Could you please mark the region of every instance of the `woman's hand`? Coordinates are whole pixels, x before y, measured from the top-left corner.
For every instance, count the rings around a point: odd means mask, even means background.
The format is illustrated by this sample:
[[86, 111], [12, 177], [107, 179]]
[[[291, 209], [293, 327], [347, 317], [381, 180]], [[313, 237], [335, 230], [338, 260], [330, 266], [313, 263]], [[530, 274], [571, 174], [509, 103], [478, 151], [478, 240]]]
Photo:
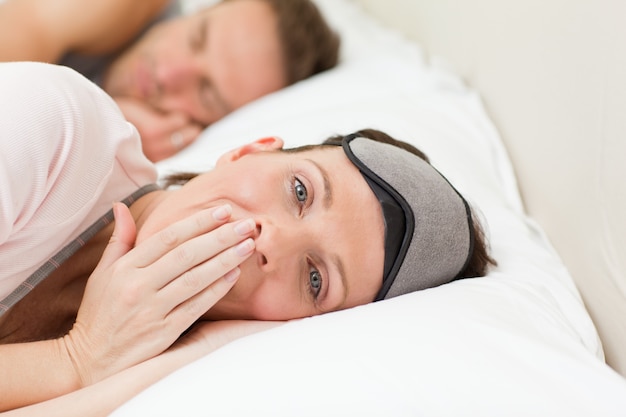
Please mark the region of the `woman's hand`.
[[127, 207], [118, 202], [114, 207], [116, 223], [112, 237], [99, 264], [89, 278], [75, 324], [64, 340], [66, 348], [83, 387], [160, 354], [172, 345], [182, 333], [231, 289], [239, 274], [239, 266], [254, 250], [254, 241], [249, 238], [255, 226], [251, 219], [227, 224], [230, 217], [230, 206], [224, 206], [199, 212], [164, 229], [133, 248], [136, 232], [134, 221]]

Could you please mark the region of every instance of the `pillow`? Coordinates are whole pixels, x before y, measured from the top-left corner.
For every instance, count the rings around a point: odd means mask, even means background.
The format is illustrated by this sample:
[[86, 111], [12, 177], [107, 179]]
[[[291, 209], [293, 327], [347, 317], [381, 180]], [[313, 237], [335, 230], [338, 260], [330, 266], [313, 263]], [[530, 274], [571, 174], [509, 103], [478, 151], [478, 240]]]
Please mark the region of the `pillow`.
[[292, 322], [281, 327], [240, 339], [168, 376], [116, 410], [114, 417], [143, 415], [296, 416], [389, 415], [393, 416], [502, 415], [619, 415], [626, 409], [626, 382], [603, 362], [602, 346], [570, 276], [538, 226], [525, 215], [508, 156], [477, 95], [452, 74], [426, 64], [418, 46], [383, 27], [348, 0], [317, 0], [319, 6], [344, 39], [340, 66], [249, 104], [208, 128], [192, 146], [158, 166], [160, 173], [209, 169], [222, 152], [268, 134], [281, 136], [289, 147], [319, 142], [330, 135], [375, 127], [419, 147], [481, 214], [498, 267], [482, 278], [468, 279], [369, 305]]

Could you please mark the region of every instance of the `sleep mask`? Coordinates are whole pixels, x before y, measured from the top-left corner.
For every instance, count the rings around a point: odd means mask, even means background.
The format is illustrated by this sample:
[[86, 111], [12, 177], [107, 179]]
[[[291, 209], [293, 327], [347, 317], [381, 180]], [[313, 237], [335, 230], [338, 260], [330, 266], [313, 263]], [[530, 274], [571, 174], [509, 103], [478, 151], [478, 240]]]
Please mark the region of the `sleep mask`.
[[444, 176], [422, 158], [396, 146], [353, 135], [343, 137], [342, 147], [349, 160], [359, 169], [381, 205], [385, 226], [385, 248], [382, 286], [374, 301], [377, 301], [436, 286], [455, 280], [468, 265], [473, 249], [473, 225], [469, 205]]

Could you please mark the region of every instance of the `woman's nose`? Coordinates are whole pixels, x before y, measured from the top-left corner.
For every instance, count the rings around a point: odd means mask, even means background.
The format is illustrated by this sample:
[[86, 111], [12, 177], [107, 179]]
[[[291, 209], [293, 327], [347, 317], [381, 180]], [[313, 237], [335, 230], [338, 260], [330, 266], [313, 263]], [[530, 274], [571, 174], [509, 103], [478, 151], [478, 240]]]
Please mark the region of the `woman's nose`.
[[268, 221], [257, 221], [257, 224], [254, 238], [256, 246], [257, 261], [260, 268], [266, 272], [275, 271], [279, 268], [286, 267], [297, 259], [296, 253], [301, 245], [296, 233], [291, 232], [289, 227], [283, 224], [278, 225]]

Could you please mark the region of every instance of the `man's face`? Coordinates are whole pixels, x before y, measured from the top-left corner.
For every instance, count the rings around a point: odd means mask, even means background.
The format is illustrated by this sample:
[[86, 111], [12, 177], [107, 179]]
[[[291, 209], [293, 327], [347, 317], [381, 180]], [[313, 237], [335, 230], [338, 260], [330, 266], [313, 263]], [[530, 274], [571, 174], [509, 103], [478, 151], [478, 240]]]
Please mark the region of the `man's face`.
[[233, 220], [252, 218], [258, 227], [255, 234], [256, 252], [241, 265], [241, 276], [231, 291], [203, 317], [210, 319], [243, 318], [248, 319], [283, 320], [308, 316], [351, 307], [371, 302], [381, 286], [384, 260], [384, 226], [380, 205], [359, 171], [346, 157], [341, 146], [296, 153], [286, 153], [277, 151], [261, 152], [246, 150], [236, 155], [230, 154], [222, 158], [213, 171], [203, 174], [169, 195], [140, 230], [138, 242], [172, 223], [201, 209], [228, 203], [233, 207]]
[[184, 113], [192, 120], [204, 125], [210, 124], [232, 111], [255, 99], [284, 87], [286, 82], [275, 14], [269, 5], [260, 0], [237, 0], [222, 3], [189, 16], [185, 16], [157, 24], [113, 62], [105, 75], [104, 88], [113, 97], [122, 96], [136, 98], [165, 113], [174, 112]]

